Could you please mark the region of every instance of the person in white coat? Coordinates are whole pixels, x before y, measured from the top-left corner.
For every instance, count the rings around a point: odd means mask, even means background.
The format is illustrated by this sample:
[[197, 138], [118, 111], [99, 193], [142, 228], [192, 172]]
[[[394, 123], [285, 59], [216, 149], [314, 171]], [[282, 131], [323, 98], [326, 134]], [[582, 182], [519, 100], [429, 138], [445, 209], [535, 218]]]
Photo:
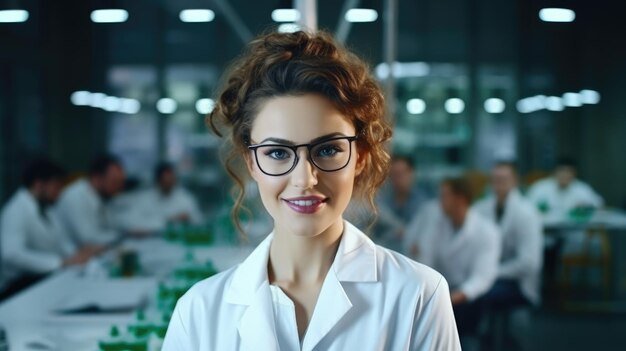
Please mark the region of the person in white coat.
[[569, 158], [562, 157], [557, 162], [557, 166], [553, 176], [545, 179], [539, 180], [529, 188], [527, 195], [528, 199], [544, 212], [556, 215], [563, 216], [573, 209], [580, 208], [598, 208], [603, 206], [603, 199], [586, 183], [576, 178], [577, 174], [576, 165], [575, 161]]
[[416, 183], [416, 176], [415, 163], [411, 157], [403, 155], [395, 155], [392, 159], [388, 186], [382, 188], [378, 196], [377, 201], [379, 212], [374, 232], [379, 243], [384, 246], [397, 251], [401, 252], [406, 229], [409, 224], [419, 212], [421, 206], [429, 200], [431, 196], [427, 190], [422, 186]]
[[57, 204], [54, 209], [64, 230], [68, 233], [79, 247], [93, 245], [99, 246], [103, 248], [120, 239], [122, 234], [114, 222], [111, 211], [107, 204], [111, 199], [123, 190], [125, 179], [125, 173], [119, 160], [112, 155], [100, 155], [94, 159], [89, 169], [87, 177], [79, 179], [70, 185], [63, 191]]
[[501, 247], [499, 229], [491, 222], [470, 208], [473, 197], [468, 182], [462, 178], [446, 178], [440, 185], [440, 207], [427, 207], [429, 219], [418, 229], [423, 231], [417, 236], [417, 260], [439, 271], [447, 280], [450, 285], [452, 302], [459, 332], [463, 336], [476, 334], [482, 313], [480, 298], [489, 291], [497, 277]]
[[498, 272], [498, 278], [494, 285], [483, 298], [488, 308], [496, 309], [513, 307], [521, 305], [536, 305], [540, 303], [540, 284], [543, 255], [543, 229], [540, 216], [535, 206], [521, 195], [517, 188], [517, 172], [514, 164], [510, 162], [498, 162], [492, 170], [492, 186], [493, 194], [478, 202], [474, 207], [482, 215], [498, 224], [502, 237], [502, 252]]
[[1, 259], [0, 286], [1, 295], [6, 297], [22, 289], [46, 275], [66, 265], [81, 264], [87, 261], [94, 252], [88, 249], [77, 251], [68, 238], [63, 236], [49, 212], [49, 208], [57, 199], [63, 184], [64, 171], [57, 165], [47, 159], [39, 159], [30, 164], [25, 168], [23, 176], [23, 187], [19, 188], [3, 208], [0, 218], [0, 255]]
[[[242, 264], [196, 284], [177, 302], [163, 345], [163, 351], [189, 350], [460, 350], [447, 283], [440, 274], [401, 255], [376, 245], [360, 231], [342, 218], [352, 196], [363, 196], [373, 203], [374, 192], [384, 180], [390, 163], [385, 148], [392, 131], [385, 118], [383, 94], [363, 62], [333, 41], [330, 33], [269, 33], [254, 40], [235, 66], [208, 120], [218, 135], [227, 135], [232, 144], [230, 161], [238, 159], [258, 186], [262, 201], [273, 220], [274, 230]], [[243, 170], [237, 172], [236, 163], [226, 163], [227, 168], [242, 187]], [[241, 193], [234, 209], [235, 215], [245, 194]]]
[[113, 205], [114, 218], [121, 228], [135, 232], [141, 231], [146, 233], [162, 231], [171, 223], [199, 225], [203, 223], [204, 219], [194, 196], [177, 182], [177, 177], [173, 166], [167, 162], [161, 162], [154, 168], [154, 185], [142, 190], [136, 190], [115, 198]]

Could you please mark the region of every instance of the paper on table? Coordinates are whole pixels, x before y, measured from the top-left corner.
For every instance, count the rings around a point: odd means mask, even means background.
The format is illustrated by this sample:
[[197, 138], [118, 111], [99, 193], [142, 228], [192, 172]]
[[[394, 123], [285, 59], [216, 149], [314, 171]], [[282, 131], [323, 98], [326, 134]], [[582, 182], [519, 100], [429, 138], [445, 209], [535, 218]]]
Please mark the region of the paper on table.
[[148, 291], [146, 283], [142, 281], [122, 280], [103, 280], [105, 281], [87, 282], [82, 282], [75, 286], [70, 287], [71, 291], [66, 294], [59, 302], [54, 310], [55, 312], [63, 314], [84, 313], [114, 313], [129, 312], [145, 305], [147, 301]]

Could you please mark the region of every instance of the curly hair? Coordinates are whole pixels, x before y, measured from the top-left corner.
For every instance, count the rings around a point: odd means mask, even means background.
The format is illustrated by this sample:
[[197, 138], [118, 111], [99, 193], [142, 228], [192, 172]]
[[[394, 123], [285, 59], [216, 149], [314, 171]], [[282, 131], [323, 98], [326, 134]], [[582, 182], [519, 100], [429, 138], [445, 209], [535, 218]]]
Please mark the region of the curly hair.
[[373, 77], [367, 64], [336, 42], [329, 33], [321, 32], [311, 33], [301, 31], [293, 33], [271, 33], [259, 36], [249, 43], [244, 53], [232, 65], [217, 99], [214, 110], [206, 117], [207, 124], [218, 136], [224, 138], [224, 161], [227, 172], [234, 180], [236, 193], [232, 216], [238, 230], [243, 233], [239, 220], [239, 215], [245, 196], [245, 189], [243, 177], [246, 173], [244, 156], [248, 151], [252, 123], [261, 105], [270, 98], [284, 96], [300, 96], [306, 94], [318, 94], [329, 99], [338, 110], [353, 122], [358, 137], [357, 146], [364, 163], [363, 171], [355, 178], [354, 195], [367, 202], [371, 210], [377, 213], [374, 201], [375, 194], [387, 175], [390, 162], [390, 157], [386, 150], [386, 145], [392, 135], [391, 127], [386, 117], [386, 110], [382, 90]]

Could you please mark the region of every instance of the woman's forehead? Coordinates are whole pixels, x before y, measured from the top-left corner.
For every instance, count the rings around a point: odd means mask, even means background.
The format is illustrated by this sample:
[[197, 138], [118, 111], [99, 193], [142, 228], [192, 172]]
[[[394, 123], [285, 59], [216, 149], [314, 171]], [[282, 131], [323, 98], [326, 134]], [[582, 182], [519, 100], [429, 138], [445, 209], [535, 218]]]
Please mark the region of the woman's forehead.
[[289, 96], [272, 98], [263, 104], [254, 120], [251, 131], [251, 138], [258, 142], [267, 138], [275, 138], [293, 141], [295, 143], [305, 143], [323, 136], [335, 133], [351, 136], [355, 134], [355, 128], [350, 119], [336, 109], [330, 100], [318, 95], [309, 94], [300, 96]]

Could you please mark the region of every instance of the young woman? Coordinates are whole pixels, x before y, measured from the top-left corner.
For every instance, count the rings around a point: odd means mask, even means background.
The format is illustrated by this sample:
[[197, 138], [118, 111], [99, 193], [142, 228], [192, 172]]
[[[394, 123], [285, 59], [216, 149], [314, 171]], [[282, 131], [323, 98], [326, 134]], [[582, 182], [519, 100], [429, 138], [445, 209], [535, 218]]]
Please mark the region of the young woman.
[[373, 206], [374, 193], [385, 178], [390, 161], [384, 147], [392, 133], [385, 118], [383, 97], [380, 89], [361, 60], [334, 42], [329, 34], [297, 32], [289, 34], [272, 33], [259, 37], [250, 43], [245, 54], [235, 63], [208, 121], [213, 130], [228, 141], [231, 147], [226, 167], [240, 188], [235, 214], [243, 199], [243, 177], [249, 174], [258, 185], [262, 202], [274, 221], [274, 230], [242, 264], [196, 284], [178, 301], [164, 343], [165, 350], [460, 350], [447, 284], [440, 274], [397, 253], [375, 245], [367, 236], [341, 217], [353, 195], [363, 197]]

